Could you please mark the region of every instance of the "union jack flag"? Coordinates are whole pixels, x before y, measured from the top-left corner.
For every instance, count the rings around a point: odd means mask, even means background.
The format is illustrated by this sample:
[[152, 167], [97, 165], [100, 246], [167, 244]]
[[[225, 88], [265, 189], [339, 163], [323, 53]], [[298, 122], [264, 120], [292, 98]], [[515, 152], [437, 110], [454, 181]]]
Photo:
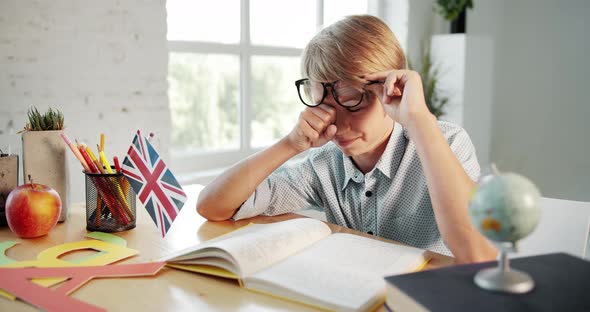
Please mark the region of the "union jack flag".
[[178, 213], [183, 206], [187, 198], [185, 193], [179, 183], [151, 144], [147, 138], [142, 138], [139, 129], [134, 137], [127, 154], [122, 164], [122, 171], [141, 202], [145, 207], [153, 221], [161, 232], [163, 238], [166, 235]]

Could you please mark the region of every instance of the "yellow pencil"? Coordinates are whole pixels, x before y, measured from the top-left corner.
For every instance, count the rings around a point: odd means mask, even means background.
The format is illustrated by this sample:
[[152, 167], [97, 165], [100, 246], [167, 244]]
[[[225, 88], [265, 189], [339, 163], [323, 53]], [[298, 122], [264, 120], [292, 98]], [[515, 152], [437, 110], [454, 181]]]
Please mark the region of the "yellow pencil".
[[84, 145], [85, 147], [85, 149], [89, 155], [89, 156], [94, 163], [102, 174], [106, 173], [104, 169], [103, 170], [103, 166], [101, 163], [95, 156], [92, 151], [88, 146]]
[[104, 151], [104, 147], [105, 137], [104, 133], [101, 133], [100, 138], [100, 146], [99, 151]]
[[113, 172], [107, 158], [106, 157], [103, 150], [100, 150], [99, 154], [100, 160], [105, 167], [106, 171], [110, 174], [114, 173]]
[[[126, 200], [123, 195], [122, 189], [121, 189], [120, 185], [114, 185], [111, 179], [110, 183], [106, 183], [110, 190], [114, 200], [115, 208], [117, 208], [119, 212], [119, 217], [121, 217], [124, 225], [129, 224], [130, 220], [127, 216], [128, 214], [133, 221], [133, 215], [128, 207]], [[113, 174], [113, 172], [107, 158], [106, 157], [103, 150], [99, 150], [99, 157], [106, 170], [108, 174]], [[101, 149], [100, 148], [97, 144], [97, 148]], [[125, 210], [121, 210], [121, 206], [123, 209]], [[127, 213], [127, 215], [124, 214]]]

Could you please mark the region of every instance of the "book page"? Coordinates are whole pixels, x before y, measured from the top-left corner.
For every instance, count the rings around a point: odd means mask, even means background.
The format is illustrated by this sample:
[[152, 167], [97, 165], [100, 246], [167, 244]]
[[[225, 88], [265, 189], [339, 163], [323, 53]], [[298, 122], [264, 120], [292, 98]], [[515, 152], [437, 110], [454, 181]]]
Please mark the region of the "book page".
[[207, 264], [212, 265], [211, 260], [212, 255], [223, 259], [235, 264], [236, 270], [231, 271], [242, 278], [250, 275], [281, 260], [330, 235], [330, 228], [322, 222], [314, 219], [306, 218], [299, 218], [270, 224], [252, 224], [230, 233], [206, 242], [202, 244], [179, 251], [164, 259], [164, 261], [179, 263], [199, 263], [198, 258], [207, 257]]
[[425, 251], [417, 248], [392, 244], [364, 237], [347, 234], [334, 234], [302, 251], [280, 262], [245, 279], [246, 287], [322, 307], [327, 309], [356, 311], [368, 309], [384, 300], [385, 283], [383, 277], [391, 275], [410, 272], [421, 266], [425, 260], [424, 255]]

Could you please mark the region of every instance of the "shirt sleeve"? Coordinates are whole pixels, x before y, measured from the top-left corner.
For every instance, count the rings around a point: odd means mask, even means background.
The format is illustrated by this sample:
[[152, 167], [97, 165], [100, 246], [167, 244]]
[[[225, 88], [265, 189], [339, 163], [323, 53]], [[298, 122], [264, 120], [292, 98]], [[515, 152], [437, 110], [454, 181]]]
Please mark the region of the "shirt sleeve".
[[450, 137], [449, 141], [450, 147], [453, 152], [461, 163], [465, 171], [470, 178], [476, 183], [480, 176], [480, 166], [478, 162], [475, 149], [469, 136], [467, 132], [463, 128], [458, 128], [458, 130], [455, 134]]
[[304, 209], [315, 208], [320, 206], [317, 193], [318, 179], [314, 172], [311, 157], [307, 157], [305, 160], [290, 164], [283, 165], [274, 172], [258, 186], [253, 194], [245, 201], [232, 218], [234, 221], [259, 215], [265, 215], [270, 216], [293, 212]]

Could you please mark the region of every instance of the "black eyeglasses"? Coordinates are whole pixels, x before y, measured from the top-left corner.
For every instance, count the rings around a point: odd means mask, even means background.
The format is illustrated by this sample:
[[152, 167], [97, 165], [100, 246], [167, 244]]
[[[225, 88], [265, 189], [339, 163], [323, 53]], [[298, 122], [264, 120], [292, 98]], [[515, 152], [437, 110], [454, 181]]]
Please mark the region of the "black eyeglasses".
[[325, 99], [328, 94], [327, 86], [331, 88], [331, 92], [333, 97], [338, 104], [349, 110], [354, 110], [355, 107], [361, 104], [366, 92], [366, 86], [376, 84], [382, 84], [382, 81], [370, 81], [367, 83], [352, 82], [339, 80], [331, 83], [320, 82], [312, 81], [307, 78], [306, 78], [295, 81], [299, 97], [303, 104], [310, 107], [314, 107], [320, 105]]

